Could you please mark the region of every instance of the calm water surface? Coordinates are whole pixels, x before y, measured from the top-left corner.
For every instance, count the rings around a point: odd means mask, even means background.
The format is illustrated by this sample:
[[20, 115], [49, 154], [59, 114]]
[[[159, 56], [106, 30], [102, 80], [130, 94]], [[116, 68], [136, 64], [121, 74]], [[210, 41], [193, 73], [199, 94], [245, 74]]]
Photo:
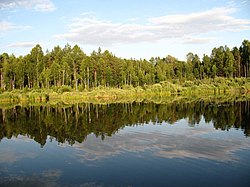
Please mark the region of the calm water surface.
[[250, 101], [219, 103], [198, 101], [188, 103], [174, 102], [170, 104], [136, 103], [100, 105], [87, 104], [48, 106], [30, 106], [24, 107], [16, 106], [8, 109], [0, 108], [0, 186], [144, 186], [193, 186], [238, 186], [250, 186]]

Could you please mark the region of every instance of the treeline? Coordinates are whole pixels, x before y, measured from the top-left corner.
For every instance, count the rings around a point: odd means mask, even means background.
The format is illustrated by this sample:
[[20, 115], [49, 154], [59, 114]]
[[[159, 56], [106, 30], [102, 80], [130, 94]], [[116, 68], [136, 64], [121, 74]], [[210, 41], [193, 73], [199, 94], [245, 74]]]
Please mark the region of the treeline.
[[63, 143], [67, 142], [72, 145], [76, 142], [84, 142], [89, 134], [93, 134], [103, 139], [107, 136], [111, 136], [126, 126], [143, 125], [149, 123], [160, 124], [164, 121], [172, 125], [181, 119], [188, 119], [189, 126], [194, 126], [200, 123], [203, 117], [206, 123], [213, 122], [214, 128], [224, 130], [228, 130], [234, 128], [243, 130], [246, 136], [250, 136], [250, 102], [246, 101], [234, 102], [235, 101], [224, 102], [217, 104], [213, 101], [206, 102], [198, 100], [190, 102], [184, 102], [182, 100], [166, 104], [144, 103], [120, 103], [104, 105], [96, 105], [87, 103], [68, 106], [28, 106], [24, 107], [16, 106], [10, 109], [6, 109], [0, 108], [0, 141], [4, 138], [11, 138], [14, 136], [23, 135], [35, 140], [43, 146], [46, 143], [48, 136], [55, 138], [59, 142]]
[[0, 82], [1, 90], [8, 90], [28, 88], [48, 88], [62, 86], [68, 86], [77, 90], [81, 90], [100, 86], [109, 87], [121, 87], [125, 85], [140, 86], [149, 85], [172, 79], [189, 80], [222, 77], [249, 77], [250, 61], [250, 40], [244, 40], [239, 48], [235, 46], [232, 50], [226, 46], [222, 46], [213, 49], [210, 56], [204, 55], [201, 60], [197, 54], [188, 53], [186, 62], [177, 60], [176, 58], [169, 55], [165, 58], [156, 57], [149, 60], [122, 59], [117, 57], [105, 49], [103, 53], [100, 48], [96, 51], [93, 51], [89, 56], [84, 53], [77, 44], [72, 47], [68, 44], [63, 48], [57, 46], [51, 51], [44, 53], [39, 43], [34, 47], [28, 55], [16, 57], [3, 52], [0, 56]]

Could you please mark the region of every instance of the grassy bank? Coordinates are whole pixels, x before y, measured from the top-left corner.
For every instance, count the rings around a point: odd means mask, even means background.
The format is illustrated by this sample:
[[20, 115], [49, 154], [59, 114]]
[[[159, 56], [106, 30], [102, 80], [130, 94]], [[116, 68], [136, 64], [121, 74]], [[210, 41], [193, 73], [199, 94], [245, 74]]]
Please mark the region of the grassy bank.
[[120, 88], [98, 87], [90, 89], [80, 89], [76, 91], [72, 88], [68, 86], [55, 87], [50, 89], [33, 89], [31, 90], [27, 88], [20, 90], [16, 89], [11, 91], [5, 91], [0, 94], [0, 103], [24, 103], [22, 102], [35, 103], [56, 102], [60, 101], [72, 103], [73, 102], [86, 102], [90, 101], [97, 102], [114, 102], [118, 100], [121, 101], [129, 102], [138, 100], [142, 100], [154, 98], [170, 97], [171, 96], [180, 95], [186, 97], [190, 96], [194, 97], [199, 96], [206, 96], [226, 94], [235, 95], [245, 94], [249, 93], [250, 89], [250, 79], [244, 78], [236, 78], [232, 79], [220, 78], [218, 77], [214, 79], [209, 79], [189, 81], [182, 81], [178, 80], [164, 81], [157, 84], [134, 87], [127, 85], [125, 85]]

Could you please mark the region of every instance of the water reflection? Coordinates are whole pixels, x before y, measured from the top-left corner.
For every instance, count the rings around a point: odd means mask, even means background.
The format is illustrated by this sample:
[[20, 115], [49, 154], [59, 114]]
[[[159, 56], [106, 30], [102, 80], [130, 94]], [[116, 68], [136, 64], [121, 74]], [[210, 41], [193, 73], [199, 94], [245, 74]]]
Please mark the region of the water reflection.
[[[172, 133], [170, 127], [166, 126], [164, 130], [162, 127], [160, 131], [146, 132], [148, 127], [146, 127], [138, 132], [127, 132], [123, 134], [115, 135], [112, 137], [106, 137], [105, 141], [101, 141], [93, 136], [88, 136], [88, 140], [84, 144], [80, 143], [74, 144], [74, 147], [78, 150], [76, 154], [81, 162], [86, 162], [99, 160], [128, 152], [133, 153], [141, 153], [149, 151], [156, 157], [170, 158], [183, 158], [206, 159], [214, 160], [223, 162], [232, 161], [237, 162], [238, 158], [233, 154], [237, 151], [246, 148], [250, 148], [249, 141], [242, 141], [239, 137], [232, 134], [228, 134], [227, 138], [223, 137], [217, 138], [212, 134], [214, 131], [211, 126], [204, 128], [196, 129], [195, 131], [189, 128], [185, 129], [182, 133]], [[173, 129], [177, 130], [179, 129], [175, 128]]]
[[216, 103], [199, 100], [190, 102], [175, 102], [162, 104], [150, 103], [127, 103], [100, 105], [86, 104], [47, 106], [33, 106], [6, 108], [0, 109], [0, 186], [193, 186], [248, 186], [249, 182], [250, 154], [249, 123], [250, 119], [249, 108], [249, 101]]
[[110, 136], [126, 126], [143, 125], [150, 122], [154, 124], [165, 122], [173, 124], [179, 120], [186, 118], [190, 126], [199, 124], [203, 116], [206, 123], [212, 122], [216, 129], [228, 130], [232, 127], [243, 130], [245, 135], [249, 137], [250, 131], [249, 126], [250, 116], [250, 101], [236, 102], [228, 102], [216, 105], [211, 102], [198, 101], [187, 103], [178, 102], [169, 104], [141, 103], [135, 103], [111, 104], [105, 105], [79, 104], [68, 106], [32, 106], [24, 107], [16, 106], [10, 109], [0, 109], [0, 139], [5, 137], [10, 138], [13, 136], [26, 135], [43, 146], [46, 142], [48, 136], [54, 137], [60, 143], [68, 142], [72, 145], [76, 142], [84, 142], [88, 134], [92, 133], [103, 139], [107, 136]]

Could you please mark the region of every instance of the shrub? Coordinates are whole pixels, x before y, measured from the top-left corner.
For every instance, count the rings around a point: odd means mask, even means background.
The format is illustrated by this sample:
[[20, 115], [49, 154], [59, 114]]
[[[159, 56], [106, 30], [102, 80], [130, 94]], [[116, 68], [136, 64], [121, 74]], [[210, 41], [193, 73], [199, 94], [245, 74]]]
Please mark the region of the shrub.
[[242, 86], [244, 83], [244, 78], [235, 78], [235, 82], [238, 83], [239, 86]]
[[131, 85], [126, 85], [128, 84], [124, 85], [120, 88], [122, 89], [127, 90], [133, 90], [135, 88]]
[[71, 92], [72, 90], [73, 89], [69, 86], [64, 85], [60, 87], [57, 91], [57, 93], [61, 93], [59, 94], [66, 92]]
[[195, 84], [191, 81], [185, 81], [183, 84], [184, 87], [190, 87], [194, 85]]
[[162, 91], [162, 87], [161, 84], [155, 84], [151, 86], [151, 89], [154, 93], [154, 91], [157, 92], [161, 92]]
[[142, 87], [138, 86], [135, 88], [136, 92], [143, 92], [144, 90]]
[[29, 88], [27, 86], [22, 90], [22, 94], [23, 92], [24, 94], [29, 92]]

